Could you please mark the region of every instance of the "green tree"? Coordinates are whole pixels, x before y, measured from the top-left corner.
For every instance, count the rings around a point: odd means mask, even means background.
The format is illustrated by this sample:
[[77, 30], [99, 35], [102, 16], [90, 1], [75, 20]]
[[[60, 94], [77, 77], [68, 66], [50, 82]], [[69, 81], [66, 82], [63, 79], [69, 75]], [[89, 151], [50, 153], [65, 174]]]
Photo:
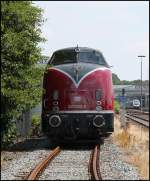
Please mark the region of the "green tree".
[[42, 9], [33, 5], [32, 1], [1, 1], [1, 64], [1, 68], [2, 72], [1, 77], [1, 106], [2, 110], [1, 115], [1, 135], [3, 140], [3, 135], [8, 133], [9, 128], [12, 124], [11, 120], [18, 117], [22, 111], [29, 109], [34, 106], [40, 101], [41, 92], [41, 88], [42, 72], [44, 71], [35, 64], [41, 59], [41, 50], [38, 46], [38, 43], [44, 41], [44, 38], [41, 37], [40, 27], [44, 21], [42, 15]]
[[120, 84], [120, 80], [117, 75], [113, 73], [112, 76], [113, 84], [115, 85], [119, 85]]
[[131, 81], [123, 80], [121, 82], [122, 85], [129, 85], [133, 83]]
[[114, 109], [116, 114], [119, 114], [120, 109], [120, 105], [119, 102], [115, 100], [114, 103]]

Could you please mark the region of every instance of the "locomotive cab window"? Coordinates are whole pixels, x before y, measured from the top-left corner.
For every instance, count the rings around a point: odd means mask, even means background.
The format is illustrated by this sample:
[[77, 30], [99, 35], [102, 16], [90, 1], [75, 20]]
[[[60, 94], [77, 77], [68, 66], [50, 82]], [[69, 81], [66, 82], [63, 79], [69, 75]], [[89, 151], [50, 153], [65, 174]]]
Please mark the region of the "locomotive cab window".
[[79, 60], [80, 62], [89, 63], [102, 65], [106, 65], [106, 63], [104, 59], [101, 54], [98, 53], [94, 51], [90, 51], [92, 52], [80, 52], [79, 55]]
[[76, 52], [74, 51], [60, 51], [55, 53], [54, 53], [50, 61], [50, 64], [56, 65], [63, 64], [72, 63], [76, 63], [76, 58], [77, 60], [76, 56]]
[[87, 63], [102, 65], [108, 67], [109, 67], [107, 63], [101, 53], [98, 53], [100, 52], [89, 50], [91, 51], [80, 51], [76, 52], [75, 50], [60, 50], [62, 51], [58, 51], [54, 53], [48, 64], [57, 65], [63, 64], [74, 63], [80, 62]]

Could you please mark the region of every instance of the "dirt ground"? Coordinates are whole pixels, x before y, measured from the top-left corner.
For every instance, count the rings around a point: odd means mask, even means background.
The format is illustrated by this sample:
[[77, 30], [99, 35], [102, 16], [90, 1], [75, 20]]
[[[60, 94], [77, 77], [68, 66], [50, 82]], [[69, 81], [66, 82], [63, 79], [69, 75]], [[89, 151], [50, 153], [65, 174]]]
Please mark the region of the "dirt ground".
[[124, 154], [124, 160], [129, 163], [132, 164], [138, 168], [141, 178], [141, 180], [149, 180], [149, 129], [136, 123], [130, 122], [131, 121], [127, 120], [126, 127], [125, 128], [121, 128], [120, 120], [120, 116], [116, 114], [115, 118], [114, 127], [115, 125], [115, 130], [112, 136], [114, 142], [123, 150]]

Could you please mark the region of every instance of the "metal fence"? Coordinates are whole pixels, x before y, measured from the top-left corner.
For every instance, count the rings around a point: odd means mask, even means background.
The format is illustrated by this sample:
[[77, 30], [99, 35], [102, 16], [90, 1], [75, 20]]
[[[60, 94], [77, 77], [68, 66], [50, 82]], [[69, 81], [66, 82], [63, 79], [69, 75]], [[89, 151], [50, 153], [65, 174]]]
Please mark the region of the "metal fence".
[[31, 121], [32, 123], [32, 116], [36, 114], [39, 115], [41, 115], [41, 104], [38, 105], [34, 108], [25, 112], [22, 112], [21, 116], [15, 121], [16, 123], [17, 135], [23, 138], [27, 138], [30, 134], [30, 132], [32, 124]]

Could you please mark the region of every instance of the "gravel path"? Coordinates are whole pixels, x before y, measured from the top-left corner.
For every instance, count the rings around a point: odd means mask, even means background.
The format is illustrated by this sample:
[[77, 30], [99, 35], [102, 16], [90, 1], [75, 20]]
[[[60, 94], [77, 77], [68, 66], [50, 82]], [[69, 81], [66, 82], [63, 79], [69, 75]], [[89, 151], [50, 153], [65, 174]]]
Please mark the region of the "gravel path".
[[[67, 148], [60, 153], [48, 166], [42, 174], [39, 179], [42, 180], [89, 180], [88, 171], [88, 164], [90, 156], [91, 151], [87, 149], [83, 150], [76, 149], [71, 149]], [[128, 164], [122, 160], [123, 154], [117, 146], [111, 143], [111, 138], [107, 140], [106, 139], [104, 145], [101, 146], [100, 163], [100, 167], [103, 180], [139, 180], [138, 172], [134, 167]], [[37, 148], [39, 149], [25, 151], [20, 154], [20, 151], [17, 158], [17, 152], [15, 152], [16, 155], [14, 159], [8, 161], [8, 164], [1, 168], [1, 180], [23, 180], [27, 178], [25, 178], [40, 160], [41, 160], [49, 153], [49, 149], [45, 149]], [[29, 143], [27, 147], [30, 147]]]

